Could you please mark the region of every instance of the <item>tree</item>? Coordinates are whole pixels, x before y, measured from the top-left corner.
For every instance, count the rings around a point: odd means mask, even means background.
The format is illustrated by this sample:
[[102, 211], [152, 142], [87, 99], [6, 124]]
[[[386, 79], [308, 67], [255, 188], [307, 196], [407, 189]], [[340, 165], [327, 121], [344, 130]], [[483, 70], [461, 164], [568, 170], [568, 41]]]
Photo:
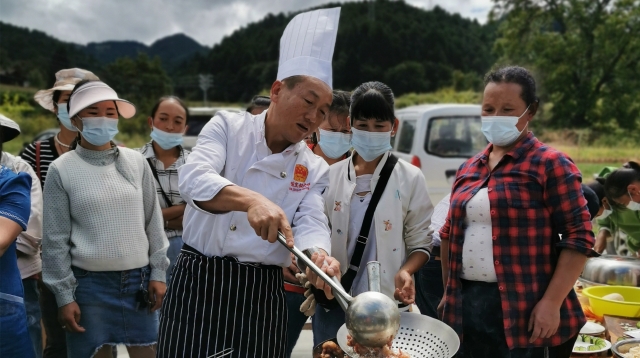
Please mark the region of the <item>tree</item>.
[[106, 66], [99, 78], [110, 86], [118, 93], [119, 97], [130, 101], [136, 105], [138, 121], [123, 121], [121, 128], [124, 132], [130, 132], [144, 133], [146, 130], [146, 121], [140, 119], [150, 115], [150, 111], [152, 107], [159, 98], [165, 95], [171, 94], [171, 83], [169, 78], [163, 69], [160, 61], [157, 57], [152, 60], [145, 54], [141, 52], [135, 60], [127, 57], [118, 59], [114, 62]]
[[628, 129], [637, 128], [640, 109], [640, 23], [640, 0], [494, 0], [495, 5], [491, 15], [492, 19], [503, 18], [494, 49], [500, 57], [500, 63], [515, 63], [532, 68], [541, 81], [543, 99], [553, 103], [552, 124], [558, 127], [566, 126], [576, 128], [591, 126], [602, 129], [619, 127]]

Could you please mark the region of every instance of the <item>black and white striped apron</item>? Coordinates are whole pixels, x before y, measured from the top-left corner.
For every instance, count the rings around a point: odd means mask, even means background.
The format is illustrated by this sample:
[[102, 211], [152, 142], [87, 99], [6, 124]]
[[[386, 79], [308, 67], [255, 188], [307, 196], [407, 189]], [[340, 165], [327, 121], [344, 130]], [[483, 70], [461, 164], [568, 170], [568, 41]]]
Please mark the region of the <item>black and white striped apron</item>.
[[235, 258], [225, 257], [207, 257], [185, 244], [178, 257], [173, 272], [173, 277], [162, 307], [159, 332], [157, 357], [167, 358], [186, 357], [198, 357], [207, 358], [231, 347], [234, 351], [229, 357], [263, 357], [276, 358], [285, 357], [287, 313], [282, 271], [281, 267], [238, 262]]

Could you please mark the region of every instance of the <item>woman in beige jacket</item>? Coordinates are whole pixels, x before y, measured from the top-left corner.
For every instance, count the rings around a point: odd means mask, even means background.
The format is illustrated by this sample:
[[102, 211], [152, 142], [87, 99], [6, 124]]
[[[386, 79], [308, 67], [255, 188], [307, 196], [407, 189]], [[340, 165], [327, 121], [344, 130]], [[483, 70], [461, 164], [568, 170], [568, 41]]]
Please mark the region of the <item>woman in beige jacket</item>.
[[[428, 261], [432, 244], [430, 222], [433, 206], [428, 194], [425, 179], [420, 169], [391, 155], [390, 139], [397, 130], [398, 122], [394, 114], [394, 97], [390, 88], [381, 82], [368, 82], [358, 87], [352, 94], [350, 112], [353, 153], [351, 158], [332, 165], [330, 169], [330, 184], [325, 194], [325, 210], [331, 224], [332, 254], [341, 264], [343, 286], [354, 296], [367, 290], [366, 262], [378, 260], [381, 264], [381, 292], [398, 301], [402, 310], [415, 301], [415, 287], [412, 275]], [[334, 337], [345, 320], [344, 312], [339, 308], [317, 309], [313, 321], [314, 344]], [[373, 215], [366, 215], [367, 210], [372, 210]], [[379, 200], [376, 206], [376, 196]]]

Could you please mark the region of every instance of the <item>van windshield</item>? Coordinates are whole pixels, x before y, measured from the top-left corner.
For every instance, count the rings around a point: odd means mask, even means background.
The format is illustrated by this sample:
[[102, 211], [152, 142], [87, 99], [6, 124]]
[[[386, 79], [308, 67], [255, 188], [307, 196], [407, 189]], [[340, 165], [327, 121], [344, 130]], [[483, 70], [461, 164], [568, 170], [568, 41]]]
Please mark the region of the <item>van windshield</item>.
[[185, 133], [186, 136], [198, 136], [202, 129], [209, 121], [214, 115], [190, 115], [187, 129]]
[[484, 149], [488, 143], [481, 130], [481, 120], [480, 116], [455, 116], [453, 117], [446, 117], [434, 118], [430, 121], [425, 142], [425, 151], [431, 154], [441, 157], [459, 157], [470, 158]]

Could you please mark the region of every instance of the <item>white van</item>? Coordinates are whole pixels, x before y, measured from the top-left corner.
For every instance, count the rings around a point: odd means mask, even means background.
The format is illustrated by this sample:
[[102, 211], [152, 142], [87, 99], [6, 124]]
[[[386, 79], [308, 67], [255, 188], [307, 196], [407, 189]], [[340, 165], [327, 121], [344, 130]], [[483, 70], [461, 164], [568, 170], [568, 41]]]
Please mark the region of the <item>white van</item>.
[[481, 105], [453, 104], [435, 104], [433, 105], [421, 105], [404, 108], [396, 111], [396, 116], [399, 120], [399, 129], [396, 135], [392, 140], [393, 151], [396, 156], [409, 162], [422, 169], [427, 182], [429, 194], [434, 205], [450, 192], [458, 168], [467, 159], [482, 151], [488, 143], [481, 130]]
[[190, 150], [196, 145], [197, 138], [202, 129], [218, 111], [242, 112], [245, 109], [234, 107], [188, 107], [189, 115], [188, 127], [183, 137], [183, 148]]

